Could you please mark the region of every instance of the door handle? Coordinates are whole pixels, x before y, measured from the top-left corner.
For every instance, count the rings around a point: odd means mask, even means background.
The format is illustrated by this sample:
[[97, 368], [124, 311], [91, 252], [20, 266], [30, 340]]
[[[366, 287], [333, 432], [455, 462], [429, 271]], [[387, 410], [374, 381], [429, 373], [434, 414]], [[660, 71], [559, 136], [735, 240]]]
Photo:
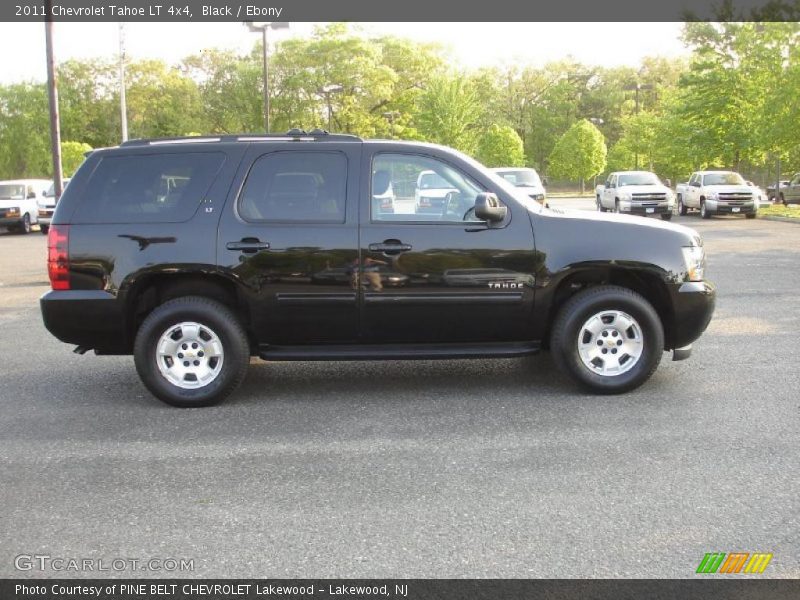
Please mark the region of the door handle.
[[228, 250], [239, 251], [246, 253], [253, 253], [270, 248], [270, 244], [267, 242], [262, 242], [255, 238], [243, 238], [241, 241], [229, 242], [225, 245]]
[[406, 244], [396, 240], [387, 240], [381, 243], [373, 243], [368, 246], [369, 250], [375, 252], [382, 252], [386, 254], [397, 254], [409, 251], [413, 248], [410, 244]]

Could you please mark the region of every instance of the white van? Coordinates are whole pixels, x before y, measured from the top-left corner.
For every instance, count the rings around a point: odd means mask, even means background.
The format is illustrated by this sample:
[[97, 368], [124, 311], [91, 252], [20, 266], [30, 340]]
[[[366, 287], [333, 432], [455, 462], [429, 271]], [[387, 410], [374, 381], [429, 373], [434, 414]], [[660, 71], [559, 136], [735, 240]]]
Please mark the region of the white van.
[[22, 179], [16, 180], [0, 181], [0, 227], [4, 227], [10, 230], [16, 230], [22, 233], [30, 233], [32, 225], [38, 223], [38, 201], [43, 201], [51, 182], [43, 179]]

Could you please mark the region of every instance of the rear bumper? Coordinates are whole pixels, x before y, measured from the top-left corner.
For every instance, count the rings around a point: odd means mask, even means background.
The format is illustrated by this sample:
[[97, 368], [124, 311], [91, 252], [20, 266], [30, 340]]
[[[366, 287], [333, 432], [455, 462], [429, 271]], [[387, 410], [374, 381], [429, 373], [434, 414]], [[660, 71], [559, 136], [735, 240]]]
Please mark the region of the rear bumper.
[[40, 306], [45, 327], [57, 338], [63, 342], [93, 349], [102, 354], [130, 354], [132, 345], [128, 339], [124, 312], [116, 296], [103, 290], [70, 290], [68, 291], [49, 291], [40, 298]]
[[685, 282], [671, 286], [672, 304], [674, 308], [674, 324], [670, 348], [677, 351], [676, 357], [681, 355], [683, 350], [699, 337], [707, 328], [713, 315], [716, 301], [716, 289], [710, 282], [702, 281], [700, 282]]

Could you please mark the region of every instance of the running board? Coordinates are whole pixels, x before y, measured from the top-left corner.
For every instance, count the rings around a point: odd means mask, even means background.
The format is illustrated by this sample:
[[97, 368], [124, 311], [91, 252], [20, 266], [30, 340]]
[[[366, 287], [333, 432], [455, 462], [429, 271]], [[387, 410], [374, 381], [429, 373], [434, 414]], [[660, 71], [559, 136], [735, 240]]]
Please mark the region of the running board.
[[329, 361], [366, 360], [419, 360], [481, 358], [513, 358], [535, 354], [540, 351], [540, 344], [536, 342], [511, 342], [505, 343], [420, 344], [360, 344], [338, 345], [292, 346], [265, 345], [260, 347], [258, 355], [262, 360], [285, 361]]

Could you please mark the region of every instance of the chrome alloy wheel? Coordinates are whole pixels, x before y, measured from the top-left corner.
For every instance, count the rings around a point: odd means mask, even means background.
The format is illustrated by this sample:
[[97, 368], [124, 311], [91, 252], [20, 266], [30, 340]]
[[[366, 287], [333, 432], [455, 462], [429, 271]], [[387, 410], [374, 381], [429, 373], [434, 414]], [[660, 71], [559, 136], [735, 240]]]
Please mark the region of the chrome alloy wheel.
[[169, 328], [161, 335], [156, 348], [156, 362], [161, 375], [171, 384], [183, 389], [194, 389], [206, 386], [217, 378], [222, 368], [224, 357], [223, 345], [215, 332], [207, 326], [194, 322], [182, 322]]
[[644, 350], [644, 341], [641, 327], [635, 319], [626, 313], [616, 310], [607, 310], [595, 314], [588, 319], [579, 330], [577, 342], [579, 354], [583, 363], [590, 371], [603, 376], [616, 376], [629, 371], [639, 360]]

